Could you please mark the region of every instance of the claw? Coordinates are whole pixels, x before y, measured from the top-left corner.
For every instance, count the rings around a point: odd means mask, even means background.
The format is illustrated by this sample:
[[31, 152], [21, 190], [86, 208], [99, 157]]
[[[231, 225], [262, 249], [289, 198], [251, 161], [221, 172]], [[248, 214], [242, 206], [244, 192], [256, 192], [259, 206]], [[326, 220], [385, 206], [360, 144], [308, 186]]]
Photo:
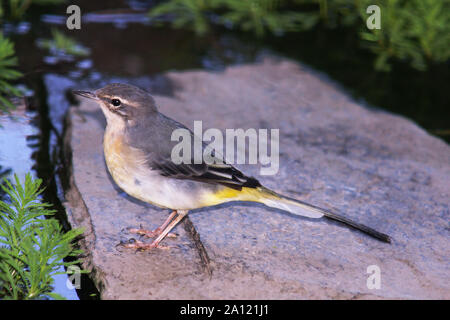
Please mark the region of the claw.
[[[144, 236], [148, 238], [153, 238], [160, 235], [162, 231], [160, 228], [158, 228], [154, 230], [149, 230], [143, 229], [142, 224], [139, 229], [137, 228], [130, 228], [127, 230], [131, 233], [137, 234], [141, 236]], [[174, 233], [171, 233], [167, 234], [167, 237], [176, 238], [178, 235]]]
[[176, 233], [169, 233], [165, 236], [171, 238], [177, 238], [178, 236], [178, 234]]
[[175, 247], [169, 246], [164, 246], [153, 242], [149, 244], [143, 242], [132, 238], [127, 242], [122, 242], [117, 245], [118, 246], [120, 245], [126, 248], [136, 249], [136, 252], [141, 251], [143, 251], [156, 248], [160, 249], [167, 250]]

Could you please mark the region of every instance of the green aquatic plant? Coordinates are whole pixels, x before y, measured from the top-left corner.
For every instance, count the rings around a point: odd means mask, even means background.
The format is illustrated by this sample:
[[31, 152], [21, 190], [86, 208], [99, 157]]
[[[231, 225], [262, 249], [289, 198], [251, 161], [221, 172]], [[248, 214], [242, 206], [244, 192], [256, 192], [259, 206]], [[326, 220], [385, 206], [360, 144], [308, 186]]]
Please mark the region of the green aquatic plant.
[[159, 4], [149, 12], [149, 17], [158, 17], [166, 15], [170, 15], [174, 17], [172, 21], [175, 28], [179, 28], [192, 25], [195, 31], [200, 35], [206, 33], [209, 29], [209, 22], [206, 15], [208, 11], [214, 9], [216, 5], [216, 0], [171, 0]]
[[174, 27], [179, 28], [188, 26], [192, 26], [197, 33], [201, 35], [205, 33], [209, 30], [210, 22], [213, 17], [212, 13], [217, 13], [218, 17], [217, 21], [222, 24], [231, 24], [240, 28], [245, 31], [251, 31], [261, 38], [268, 30], [275, 33], [308, 28], [316, 22], [317, 18], [300, 12], [295, 12], [291, 10], [278, 10], [288, 1], [276, 0], [251, 0], [247, 1], [235, 0], [171, 0], [161, 3], [150, 10], [149, 15], [152, 17], [159, 17], [165, 15], [170, 17]]
[[5, 14], [7, 14], [9, 19], [16, 20], [20, 19], [24, 16], [25, 12], [29, 9], [31, 5], [51, 5], [58, 4], [66, 2], [66, 0], [0, 0], [0, 18], [4, 17]]
[[21, 77], [23, 75], [15, 69], [18, 63], [17, 57], [15, 55], [14, 46], [12, 42], [8, 39], [4, 37], [0, 31], [0, 112], [8, 112], [16, 107], [14, 105], [9, 98], [12, 96], [21, 96], [21, 91], [14, 87], [10, 82], [15, 80]]
[[318, 15], [311, 15], [305, 12], [289, 10], [282, 7], [288, 1], [276, 0], [255, 0], [251, 1], [229, 0], [217, 0], [217, 6], [226, 9], [221, 19], [222, 23], [229, 22], [240, 27], [243, 31], [252, 31], [257, 37], [262, 37], [266, 32], [277, 33], [306, 30], [310, 28], [318, 22]]
[[38, 199], [42, 191], [40, 179], [33, 180], [28, 173], [23, 184], [19, 180], [15, 175], [15, 186], [6, 180], [0, 185], [7, 199], [0, 201], [0, 299], [44, 299], [48, 298], [59, 299], [64, 297], [52, 292], [53, 276], [57, 274], [63, 274], [59, 270], [64, 266], [74, 265], [80, 261], [63, 262], [64, 258], [77, 256], [82, 252], [74, 248], [73, 243], [76, 238], [82, 234], [82, 230], [76, 229], [64, 233], [58, 221], [49, 217], [54, 213], [49, 204], [43, 203]]
[[[410, 62], [415, 69], [422, 70], [426, 70], [428, 66], [434, 63], [440, 63], [444, 62], [450, 58], [450, 0], [384, 0], [378, 1], [381, 11], [381, 20], [382, 24], [381, 29], [368, 30], [367, 28], [363, 28], [360, 33], [363, 40], [368, 42], [368, 46], [377, 56], [375, 63], [376, 69], [388, 71], [390, 68], [389, 60], [396, 59]], [[364, 16], [363, 12], [364, 7], [360, 7], [361, 15]], [[371, 1], [365, 0], [365, 4]]]
[[[360, 34], [361, 46], [366, 47], [376, 55], [374, 66], [376, 70], [389, 71], [392, 60], [404, 61], [411, 64], [414, 69], [425, 70], [432, 64], [442, 63], [450, 59], [450, 0], [311, 0], [170, 0], [154, 7], [150, 12], [151, 17], [166, 15], [175, 27], [184, 27], [190, 25], [200, 34], [207, 32], [211, 23], [216, 23], [233, 26], [245, 31], [253, 32], [257, 37], [262, 37], [268, 33], [281, 34], [288, 32], [299, 32], [321, 26], [328, 28], [347, 27], [344, 32], [354, 32]], [[370, 14], [365, 11], [371, 5], [378, 5], [381, 10], [381, 29], [369, 30], [365, 24]]]
[[41, 47], [48, 50], [74, 56], [86, 56], [89, 54], [89, 50], [83, 47], [73, 39], [67, 36], [62, 32], [61, 32], [56, 29], [51, 29], [52, 39], [47, 39], [40, 42]]

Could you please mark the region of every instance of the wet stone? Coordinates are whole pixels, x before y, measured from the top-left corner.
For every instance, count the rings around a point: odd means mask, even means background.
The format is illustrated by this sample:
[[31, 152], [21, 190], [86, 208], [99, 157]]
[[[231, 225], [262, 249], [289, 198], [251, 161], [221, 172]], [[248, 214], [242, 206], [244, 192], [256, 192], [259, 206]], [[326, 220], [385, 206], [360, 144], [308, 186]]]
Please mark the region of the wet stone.
[[[89, 269], [103, 299], [295, 299], [450, 298], [449, 251], [450, 148], [446, 143], [430, 135], [407, 119], [368, 107], [356, 102], [329, 80], [296, 63], [282, 59], [267, 58], [262, 63], [230, 67], [222, 72], [189, 71], [185, 72], [170, 72], [164, 75], [172, 87], [170, 96], [154, 95], [160, 111], [192, 128], [195, 120], [203, 120], [203, 128], [256, 128], [280, 128], [280, 170], [275, 176], [259, 176], [259, 165], [238, 165], [246, 174], [257, 177], [262, 184], [280, 193], [324, 207], [337, 209], [353, 219], [390, 235], [394, 239], [391, 245], [380, 242], [335, 223], [292, 216], [260, 205], [237, 203], [202, 209], [190, 213], [188, 219], [174, 230], [179, 237], [163, 240], [172, 249], [138, 252], [117, 246], [121, 242], [140, 238], [129, 233], [126, 228], [154, 229], [166, 219], [169, 212], [133, 199], [118, 189], [107, 174], [102, 153], [102, 139], [105, 122], [99, 108], [93, 103], [83, 99], [77, 111], [70, 111], [65, 138], [65, 153], [71, 160], [70, 182], [65, 189], [65, 204], [72, 227], [86, 227], [85, 237], [82, 243], [87, 253], [83, 267]], [[380, 272], [380, 289], [370, 288], [370, 281], [374, 268]]]

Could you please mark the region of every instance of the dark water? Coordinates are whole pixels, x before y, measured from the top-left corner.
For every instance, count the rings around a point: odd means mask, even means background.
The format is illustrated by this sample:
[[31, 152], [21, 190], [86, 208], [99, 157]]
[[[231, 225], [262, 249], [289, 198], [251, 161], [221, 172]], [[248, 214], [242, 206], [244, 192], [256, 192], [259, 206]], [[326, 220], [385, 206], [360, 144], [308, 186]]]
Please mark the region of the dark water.
[[[219, 71], [229, 65], [256, 62], [267, 52], [286, 56], [311, 66], [338, 83], [356, 98], [376, 107], [406, 116], [434, 134], [440, 134], [443, 139], [450, 142], [450, 113], [446, 91], [450, 78], [448, 64], [433, 67], [426, 73], [415, 71], [400, 63], [394, 64], [392, 73], [373, 72], [373, 55], [357, 47], [358, 39], [351, 32], [322, 30], [280, 37], [270, 36], [259, 40], [249, 35], [218, 28], [206, 36], [198, 37], [191, 31], [154, 27], [146, 21], [141, 13], [129, 13], [130, 6], [136, 8], [145, 7], [147, 1], [110, 1], [109, 2], [77, 1], [83, 13], [95, 12], [82, 25], [81, 30], [69, 31], [65, 28], [65, 7], [55, 7], [41, 8], [28, 16], [28, 23], [13, 24], [8, 27], [10, 37], [14, 40], [21, 71], [26, 74], [23, 82], [34, 94], [28, 104], [28, 108], [19, 112], [17, 121], [2, 117], [0, 121], [4, 128], [0, 130], [0, 171], [10, 169], [22, 176], [32, 168], [35, 176], [43, 179], [46, 186], [45, 200], [54, 204], [60, 213], [59, 217], [63, 226], [68, 227], [58, 195], [56, 172], [60, 169], [59, 157], [63, 127], [63, 118], [73, 99], [70, 93], [72, 89], [96, 88], [110, 81], [130, 82], [148, 88], [155, 93], [171, 95], [171, 88], [159, 74], [171, 70], [201, 69]], [[66, 59], [51, 54], [37, 45], [38, 39], [49, 38], [51, 27], [57, 28], [78, 41], [90, 50], [89, 57]], [[76, 298], [75, 291], [66, 289], [65, 277], [59, 277], [57, 281], [56, 291], [71, 299]], [[96, 293], [88, 279], [84, 279], [78, 295], [84, 299]], [[124, 8], [124, 10], [101, 12], [96, 10]]]
[[450, 143], [450, 101], [448, 91], [450, 80], [450, 62], [432, 66], [424, 73], [411, 68], [408, 63], [392, 62], [392, 72], [375, 72], [373, 68], [374, 54], [360, 47], [358, 35], [350, 30], [330, 30], [320, 29], [314, 31], [283, 38], [271, 38], [269, 42], [271, 47], [277, 49], [285, 55], [306, 63], [318, 70], [323, 72], [341, 85], [355, 98], [363, 101], [374, 107], [405, 116], [430, 132]]
[[[36, 15], [31, 31], [17, 38], [16, 47], [19, 53], [22, 69], [26, 72], [33, 70], [38, 71], [64, 73], [73, 78], [78, 78], [105, 76], [137, 77], [154, 75], [170, 70], [183, 70], [197, 68], [209, 70], [220, 70], [228, 65], [255, 61], [264, 52], [270, 51], [296, 60], [313, 67], [338, 83], [358, 100], [363, 100], [372, 106], [403, 115], [411, 119], [429, 131], [445, 140], [450, 142], [450, 112], [447, 89], [450, 78], [449, 62], [431, 66], [427, 72], [420, 72], [413, 69], [406, 63], [393, 63], [391, 73], [375, 72], [373, 68], [374, 55], [369, 51], [361, 48], [357, 33], [351, 30], [341, 29], [330, 30], [321, 28], [308, 32], [266, 37], [258, 40], [251, 34], [244, 34], [217, 27], [207, 36], [199, 37], [192, 32], [184, 29], [158, 28], [145, 21], [145, 14], [141, 12], [130, 13], [130, 8], [142, 8], [152, 1], [117, 1], [107, 2], [77, 1], [88, 22], [83, 22], [81, 30], [68, 31], [65, 27], [65, 7], [43, 11], [45, 15]], [[84, 64], [87, 69], [74, 74], [69, 73], [72, 67], [70, 63], [49, 66], [41, 63], [46, 53], [42, 50], [29, 50], [30, 43], [35, 43], [37, 38], [49, 38], [49, 27], [56, 27], [91, 50], [90, 61]]]

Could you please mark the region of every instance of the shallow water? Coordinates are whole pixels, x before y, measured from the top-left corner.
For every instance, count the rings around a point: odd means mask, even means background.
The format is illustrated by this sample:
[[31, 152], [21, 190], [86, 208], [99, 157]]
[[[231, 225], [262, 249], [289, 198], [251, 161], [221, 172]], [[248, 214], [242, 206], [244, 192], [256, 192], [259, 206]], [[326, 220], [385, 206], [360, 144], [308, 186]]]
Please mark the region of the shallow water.
[[34, 163], [32, 157], [33, 151], [33, 147], [31, 146], [33, 137], [39, 133], [38, 129], [34, 127], [29, 123], [34, 114], [25, 112], [24, 109], [14, 112], [12, 116], [0, 116], [0, 147], [0, 163], [1, 171], [9, 169], [9, 173], [2, 177], [11, 179], [14, 172], [20, 177], [24, 177], [31, 169]]

